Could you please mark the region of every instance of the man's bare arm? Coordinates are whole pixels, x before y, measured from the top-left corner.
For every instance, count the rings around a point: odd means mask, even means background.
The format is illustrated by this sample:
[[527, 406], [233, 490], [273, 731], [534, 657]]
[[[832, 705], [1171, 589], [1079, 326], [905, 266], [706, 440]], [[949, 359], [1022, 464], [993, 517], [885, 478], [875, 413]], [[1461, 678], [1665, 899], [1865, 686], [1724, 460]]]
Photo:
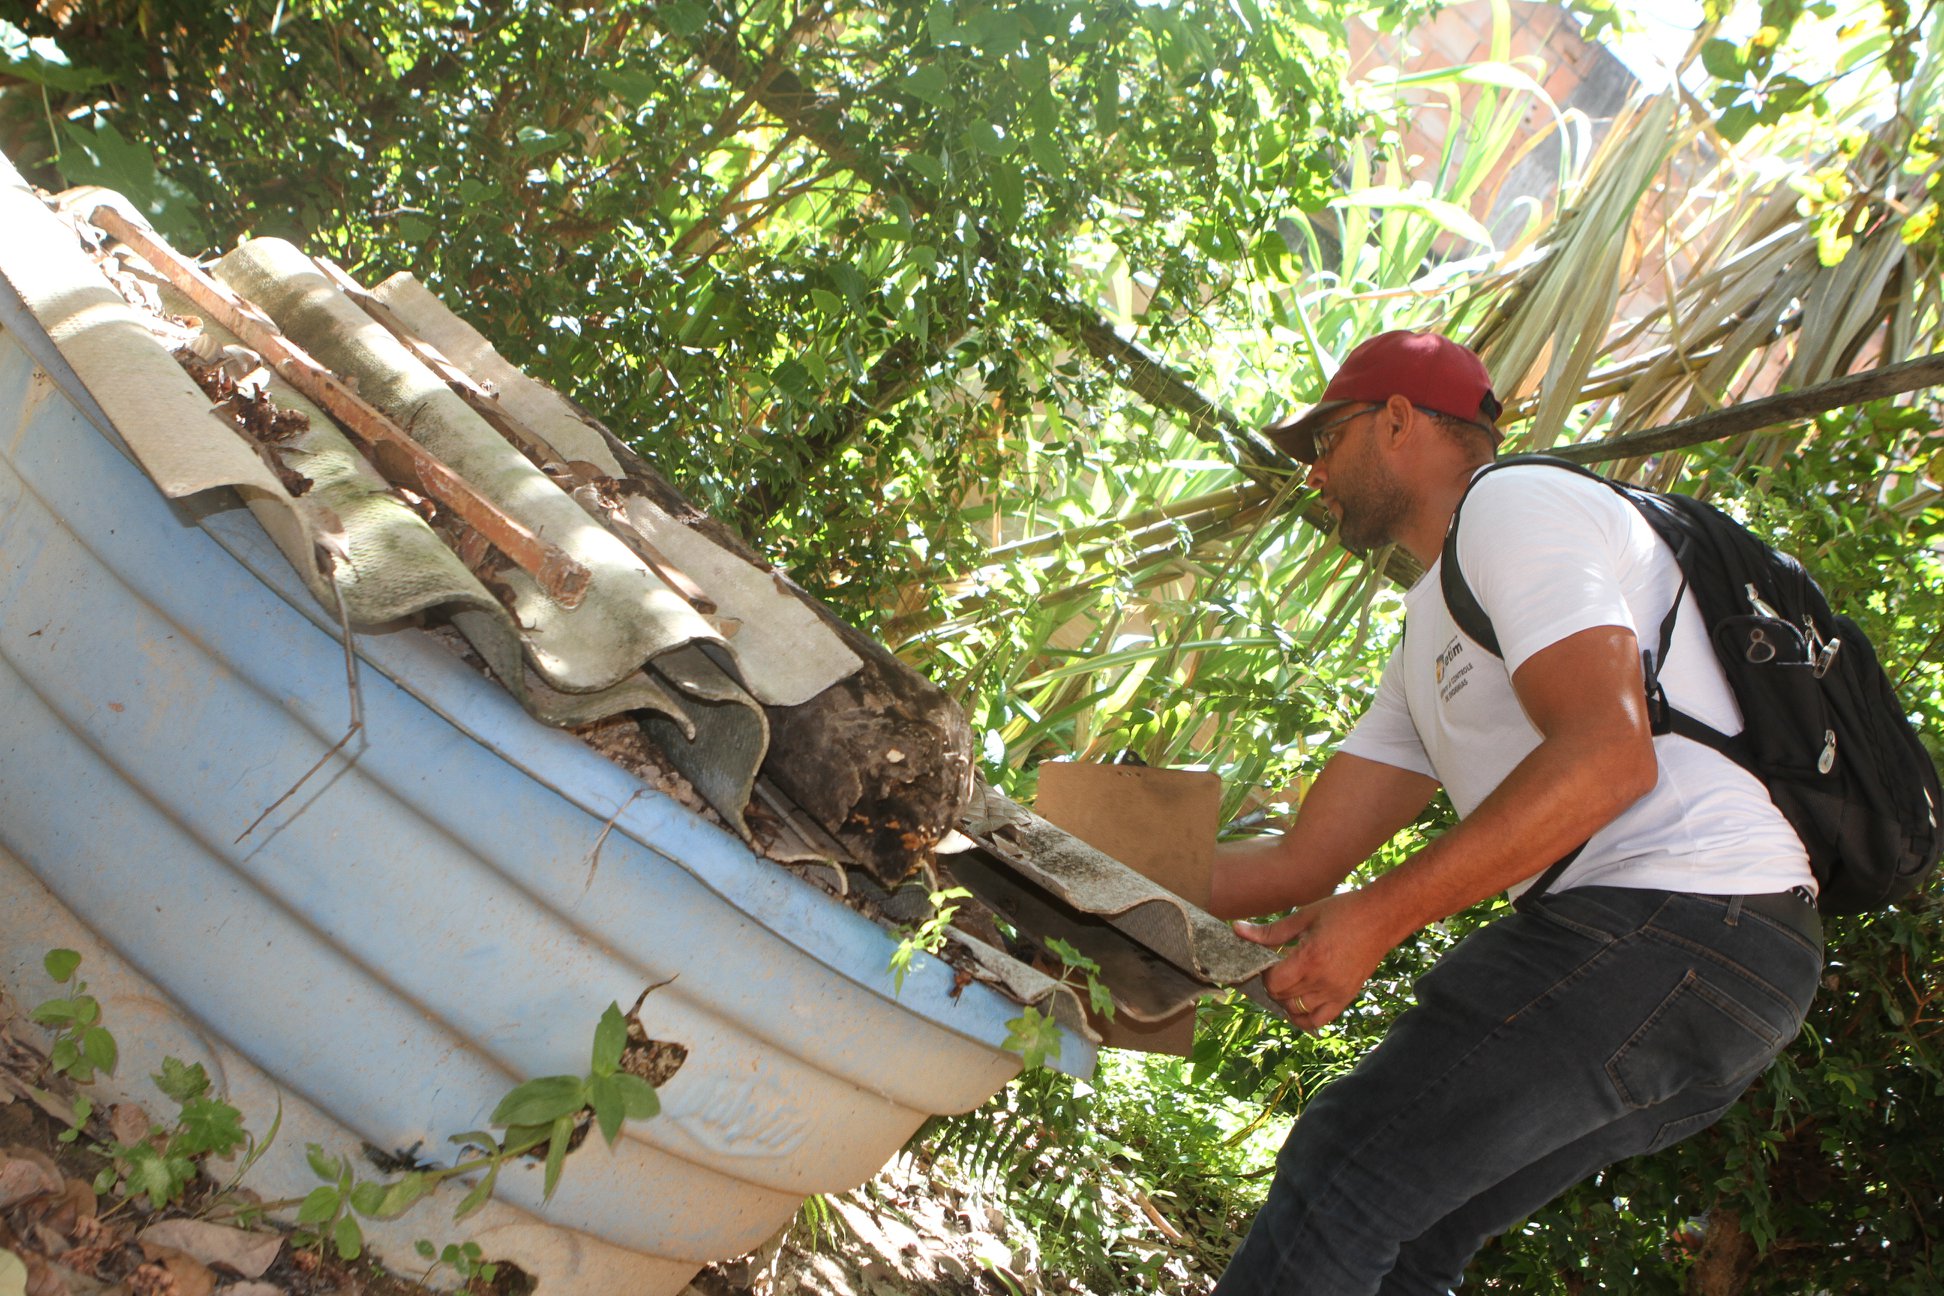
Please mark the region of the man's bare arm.
[[1526, 879], [1579, 846], [1653, 788], [1659, 774], [1647, 712], [1637, 639], [1629, 630], [1603, 626], [1574, 634], [1531, 657], [1513, 676], [1513, 689], [1543, 739], [1471, 816], [1403, 866], [1373, 883], [1399, 941], [1417, 930]]
[[1419, 773], [1344, 753], [1333, 754], [1311, 786], [1294, 821], [1284, 833], [1218, 844], [1214, 862], [1209, 913], [1229, 919], [1251, 917], [1309, 903], [1331, 893], [1343, 879], [1422, 811], [1438, 787], [1437, 781]]
[[1301, 1025], [1315, 1027], [1331, 1021], [1355, 998], [1383, 955], [1417, 930], [1532, 876], [1603, 828], [1654, 785], [1658, 771], [1646, 710], [1637, 640], [1630, 630], [1603, 626], [1576, 633], [1531, 657], [1513, 676], [1514, 691], [1543, 739], [1471, 815], [1403, 864], [1358, 890], [1323, 899], [1267, 927], [1238, 929], [1260, 943], [1279, 945], [1301, 938], [1287, 959], [1265, 974], [1265, 985]]

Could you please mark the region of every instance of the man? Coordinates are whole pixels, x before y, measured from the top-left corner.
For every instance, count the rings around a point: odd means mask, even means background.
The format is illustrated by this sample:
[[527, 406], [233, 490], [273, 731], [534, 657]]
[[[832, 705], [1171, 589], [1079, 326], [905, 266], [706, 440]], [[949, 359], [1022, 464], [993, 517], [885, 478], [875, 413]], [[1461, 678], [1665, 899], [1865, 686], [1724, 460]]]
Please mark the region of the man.
[[[1473, 476], [1496, 455], [1498, 403], [1478, 357], [1443, 337], [1392, 331], [1352, 350], [1314, 410], [1267, 434], [1303, 463], [1349, 548], [1399, 543], [1429, 570], [1406, 595], [1407, 624], [1370, 709], [1318, 776], [1285, 835], [1227, 844], [1218, 853], [1211, 910], [1229, 918], [1296, 909], [1268, 925], [1236, 924], [1244, 937], [1290, 951], [1263, 979], [1300, 1028], [1318, 1030], [1344, 1012], [1387, 952], [1425, 926], [1529, 881], [1578, 847], [1580, 852], [1540, 898], [1475, 932], [1437, 963], [1380, 1045], [1306, 1106], [1282, 1152], [1268, 1200], [1217, 1293], [1447, 1293], [1482, 1243], [1613, 1160], [1661, 1148], [1713, 1122], [1798, 1030], [1821, 971], [1821, 937], [1805, 851], [1757, 779], [1699, 743], [1650, 735], [1640, 653], [1677, 595], [1685, 600], [1661, 677], [1670, 702], [1732, 734], [1741, 720], [1671, 554], [1632, 507], [1599, 483], [1544, 465], [1511, 466], [1483, 477], [1463, 508], [1456, 557], [1501, 640], [1502, 660], [1463, 635], [1445, 608], [1437, 568], [1447, 530]], [[1398, 867], [1357, 888], [1336, 890], [1351, 871], [1418, 815], [1442, 784], [1461, 820]]]

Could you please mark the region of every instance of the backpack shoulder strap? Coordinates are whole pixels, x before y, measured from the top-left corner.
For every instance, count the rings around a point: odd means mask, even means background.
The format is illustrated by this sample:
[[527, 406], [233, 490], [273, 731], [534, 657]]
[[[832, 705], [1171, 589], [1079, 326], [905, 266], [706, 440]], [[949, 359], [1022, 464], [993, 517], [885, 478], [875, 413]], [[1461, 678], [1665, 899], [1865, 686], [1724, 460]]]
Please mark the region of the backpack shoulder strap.
[[1457, 542], [1463, 507], [1473, 488], [1489, 474], [1504, 468], [1526, 465], [1542, 465], [1569, 470], [1604, 484], [1625, 496], [1625, 492], [1618, 484], [1583, 466], [1555, 456], [1540, 454], [1520, 454], [1497, 460], [1487, 465], [1474, 476], [1452, 517], [1441, 550], [1440, 583], [1445, 603], [1459, 629], [1497, 658], [1503, 656], [1495, 630], [1488, 615], [1478, 602], [1463, 574], [1457, 555]]
[[[1742, 735], [1729, 736], [1668, 704], [1659, 680], [1660, 670], [1669, 652], [1680, 605], [1690, 583], [1688, 559], [1694, 537], [1686, 528], [1670, 520], [1669, 497], [1635, 490], [1573, 462], [1547, 455], [1527, 454], [1507, 457], [1488, 465], [1475, 476], [1465, 495], [1490, 471], [1522, 464], [1536, 464], [1567, 469], [1604, 484], [1640, 512], [1673, 552], [1681, 575], [1680, 585], [1659, 626], [1656, 647], [1642, 650], [1642, 664], [1652, 733], [1676, 734], [1711, 748], [1756, 773]], [[1440, 583], [1446, 604], [1458, 628], [1495, 656], [1504, 657], [1494, 627], [1466, 581], [1457, 558], [1457, 535], [1464, 502], [1461, 498], [1441, 550]]]

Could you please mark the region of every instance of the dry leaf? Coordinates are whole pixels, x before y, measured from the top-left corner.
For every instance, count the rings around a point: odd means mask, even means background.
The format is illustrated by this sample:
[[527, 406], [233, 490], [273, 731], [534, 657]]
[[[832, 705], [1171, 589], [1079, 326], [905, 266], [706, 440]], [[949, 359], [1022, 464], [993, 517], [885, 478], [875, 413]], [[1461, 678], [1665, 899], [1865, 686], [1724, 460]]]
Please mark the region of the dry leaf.
[[123, 1296], [127, 1289], [117, 1284], [112, 1284], [93, 1275], [82, 1272], [60, 1261], [48, 1261], [47, 1271], [59, 1285], [55, 1290], [62, 1296]]
[[26, 1263], [27, 1273], [25, 1296], [68, 1296], [68, 1288], [56, 1267], [39, 1255], [28, 1253], [22, 1257]]
[[64, 1188], [65, 1179], [45, 1156], [26, 1149], [8, 1148], [0, 1152], [0, 1208], [8, 1208], [33, 1197], [60, 1192]]
[[170, 1219], [149, 1227], [139, 1235], [145, 1247], [152, 1244], [181, 1251], [203, 1263], [223, 1266], [246, 1278], [259, 1278], [278, 1256], [284, 1240], [281, 1234], [257, 1233], [189, 1219]]
[[285, 1290], [273, 1283], [261, 1281], [247, 1281], [226, 1285], [219, 1290], [218, 1296], [289, 1296]]
[[21, 1089], [25, 1096], [47, 1113], [66, 1126], [72, 1126], [76, 1123], [72, 1106], [53, 1094], [37, 1086], [23, 1085]]
[[216, 1282], [215, 1273], [194, 1257], [172, 1246], [155, 1244], [145, 1239], [141, 1241], [143, 1252], [152, 1264], [161, 1267], [173, 1281], [172, 1296], [213, 1296]]
[[40, 1219], [35, 1227], [47, 1226], [61, 1234], [71, 1233], [79, 1220], [96, 1218], [98, 1204], [96, 1196], [89, 1183], [79, 1179], [67, 1178], [59, 1192], [34, 1203], [28, 1209]]
[[132, 1103], [117, 1103], [110, 1108], [106, 1118], [110, 1135], [116, 1142], [126, 1145], [136, 1143], [147, 1137], [152, 1124], [151, 1118], [140, 1105]]
[[29, 1161], [56, 1176], [60, 1173], [58, 1165], [50, 1155], [35, 1148], [19, 1145], [7, 1145], [0, 1148], [0, 1158]]

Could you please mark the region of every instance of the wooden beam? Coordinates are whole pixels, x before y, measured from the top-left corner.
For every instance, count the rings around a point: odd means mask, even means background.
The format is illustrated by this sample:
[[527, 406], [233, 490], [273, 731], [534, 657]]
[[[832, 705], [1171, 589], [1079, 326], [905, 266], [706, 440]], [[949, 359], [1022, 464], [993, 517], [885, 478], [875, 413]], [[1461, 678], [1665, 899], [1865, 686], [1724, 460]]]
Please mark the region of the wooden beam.
[[1666, 452], [1801, 420], [1832, 410], [1944, 384], [1944, 352], [1902, 363], [1878, 367], [1810, 387], [1740, 403], [1680, 422], [1597, 441], [1556, 448], [1548, 452], [1577, 463], [1605, 462]]
[[443, 380], [470, 408], [537, 466], [553, 465], [571, 477], [561, 488], [594, 519], [636, 553], [668, 586], [706, 616], [718, 612], [717, 605], [700, 586], [630, 524], [595, 512], [578, 488], [589, 485], [542, 437], [515, 417], [496, 398], [433, 345], [412, 333], [389, 307], [328, 258], [314, 257], [313, 262], [348, 298], [385, 329], [421, 363]]

